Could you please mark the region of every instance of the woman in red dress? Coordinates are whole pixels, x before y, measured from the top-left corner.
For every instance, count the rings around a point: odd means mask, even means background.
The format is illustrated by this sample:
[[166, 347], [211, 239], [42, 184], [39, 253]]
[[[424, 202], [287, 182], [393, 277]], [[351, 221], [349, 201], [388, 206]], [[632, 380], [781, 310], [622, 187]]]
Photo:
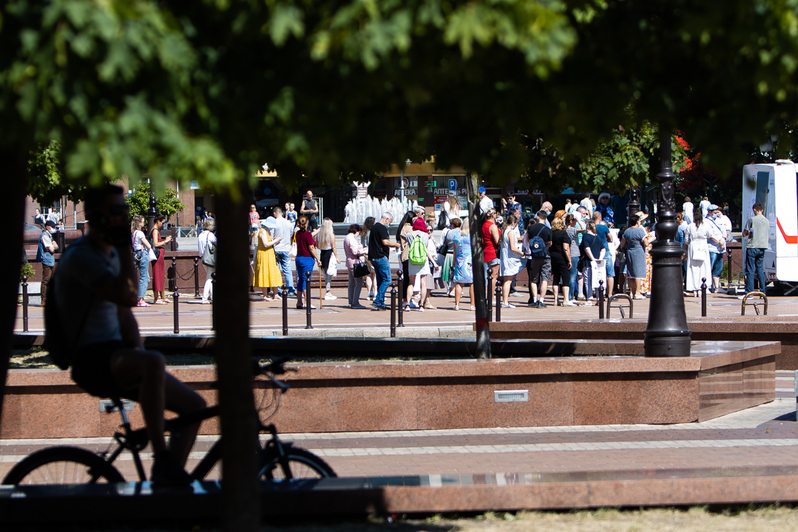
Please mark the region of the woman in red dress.
[[158, 259], [152, 263], [152, 287], [154, 300], [152, 304], [158, 304], [162, 305], [167, 303], [164, 293], [165, 267], [164, 263], [165, 245], [172, 240], [172, 236], [168, 236], [164, 239], [161, 238], [160, 233], [166, 219], [164, 215], [160, 214], [155, 217], [154, 225], [151, 232], [150, 239], [154, 250], [158, 255]]

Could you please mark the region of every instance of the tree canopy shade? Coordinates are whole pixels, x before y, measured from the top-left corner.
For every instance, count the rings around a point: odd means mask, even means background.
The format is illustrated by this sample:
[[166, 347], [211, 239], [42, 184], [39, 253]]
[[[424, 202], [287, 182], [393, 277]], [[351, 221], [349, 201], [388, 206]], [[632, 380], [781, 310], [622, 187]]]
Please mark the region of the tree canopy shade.
[[[29, 151], [38, 143], [60, 140], [66, 177], [86, 184], [110, 177], [150, 175], [154, 182], [193, 179], [220, 190], [218, 214], [220, 253], [216, 302], [231, 310], [216, 324], [226, 484], [226, 507], [230, 516], [255, 505], [254, 481], [238, 483], [252, 465], [255, 414], [248, 385], [246, 222], [246, 180], [264, 163], [277, 170], [286, 186], [381, 171], [399, 160], [435, 158], [440, 167], [461, 166], [501, 183], [529, 169], [528, 139], [542, 138], [556, 147], [563, 161], [590, 152], [601, 140], [611, 147], [613, 131], [647, 123], [680, 130], [714, 165], [729, 162], [740, 142], [796, 117], [795, 70], [798, 60], [796, 0], [613, 0], [514, 0], [455, 3], [426, 0], [364, 2], [340, 0], [199, 0], [188, 2], [141, 0], [53, 0], [44, 2], [6, 1], [0, 11], [0, 169], [9, 180], [12, 220], [20, 224], [9, 244], [21, 247], [22, 202]], [[16, 289], [10, 278], [0, 285], [2, 323], [7, 339], [12, 334]], [[258, 517], [227, 522], [229, 529], [252, 529]], [[628, 103], [634, 102], [635, 122], [628, 125]]]

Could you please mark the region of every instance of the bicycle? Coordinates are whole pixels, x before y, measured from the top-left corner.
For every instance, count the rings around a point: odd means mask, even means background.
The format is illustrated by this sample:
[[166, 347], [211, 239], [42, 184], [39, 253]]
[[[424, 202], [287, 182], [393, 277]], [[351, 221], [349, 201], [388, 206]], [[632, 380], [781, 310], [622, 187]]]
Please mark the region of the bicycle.
[[[150, 443], [145, 428], [132, 430], [122, 401], [118, 398], [112, 398], [112, 404], [106, 407], [106, 412], [120, 411], [123, 431], [113, 434], [117, 445], [111, 453], [111, 446], [104, 452], [96, 453], [83, 448], [71, 446], [56, 446], [37, 451], [24, 458], [9, 471], [2, 483], [8, 485], [47, 484], [118, 483], [126, 480], [113, 463], [125, 450], [131, 452], [140, 482], [147, 480], [139, 453]], [[335, 472], [324, 460], [310, 452], [293, 446], [292, 442], [283, 442], [279, 438], [274, 424], [264, 425], [261, 420], [259, 432], [272, 436], [260, 447], [258, 479], [273, 482], [288, 482], [301, 479], [335, 477]], [[186, 426], [218, 416], [219, 406], [212, 406], [191, 414], [165, 421], [165, 430], [173, 433]], [[221, 438], [219, 438], [190, 473], [194, 480], [202, 480], [221, 459]], [[284, 365], [288, 358], [283, 357], [262, 368], [256, 361], [257, 373], [266, 377], [275, 385], [275, 392], [285, 393], [291, 386], [273, 376], [283, 374], [287, 371]]]

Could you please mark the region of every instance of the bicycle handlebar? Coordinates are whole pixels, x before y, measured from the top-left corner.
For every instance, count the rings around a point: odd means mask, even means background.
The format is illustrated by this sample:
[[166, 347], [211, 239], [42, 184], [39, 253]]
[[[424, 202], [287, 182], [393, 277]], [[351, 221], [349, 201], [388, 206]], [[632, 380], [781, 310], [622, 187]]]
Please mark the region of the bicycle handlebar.
[[282, 375], [289, 371], [297, 371], [293, 368], [285, 368], [283, 365], [291, 359], [287, 356], [283, 356], [278, 358], [265, 366], [261, 366], [259, 361], [253, 359], [253, 373], [257, 375], [263, 375], [269, 379], [274, 385], [281, 389], [281, 393], [285, 393], [290, 388], [289, 384], [274, 377], [273, 375]]

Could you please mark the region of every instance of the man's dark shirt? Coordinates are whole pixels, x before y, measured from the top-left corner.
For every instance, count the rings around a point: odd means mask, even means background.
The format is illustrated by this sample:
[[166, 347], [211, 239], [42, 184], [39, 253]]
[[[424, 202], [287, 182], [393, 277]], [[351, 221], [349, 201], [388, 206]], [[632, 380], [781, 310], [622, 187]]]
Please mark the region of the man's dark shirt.
[[383, 240], [389, 240], [389, 235], [386, 227], [378, 221], [371, 229], [369, 236], [368, 249], [368, 259], [371, 260], [379, 259], [389, 257], [390, 248], [383, 243]]

